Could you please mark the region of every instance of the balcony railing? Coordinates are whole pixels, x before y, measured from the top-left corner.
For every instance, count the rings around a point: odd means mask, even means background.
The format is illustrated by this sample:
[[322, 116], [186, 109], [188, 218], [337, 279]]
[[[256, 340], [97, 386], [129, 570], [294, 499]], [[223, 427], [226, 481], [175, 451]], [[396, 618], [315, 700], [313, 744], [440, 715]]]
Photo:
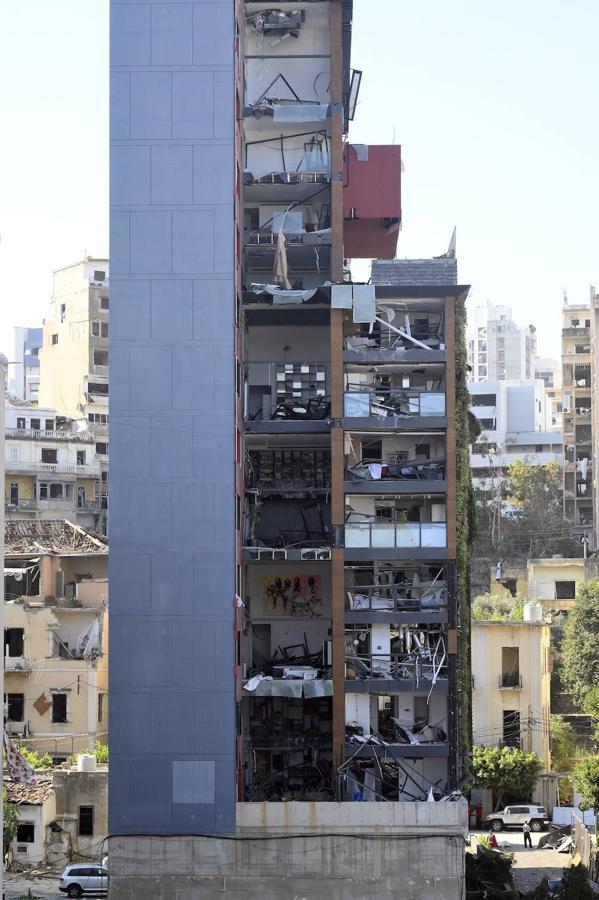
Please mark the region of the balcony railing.
[[100, 500], [82, 500], [72, 497], [62, 497], [60, 498], [38, 499], [20, 499], [13, 501], [9, 498], [5, 498], [5, 508], [7, 511], [16, 510], [32, 510], [63, 509], [68, 507], [86, 510], [97, 510], [101, 508]]
[[375, 549], [394, 548], [402, 549], [417, 548], [444, 548], [447, 544], [447, 530], [446, 523], [376, 522], [357, 522], [345, 524], [345, 548], [371, 548]]
[[38, 461], [6, 461], [6, 473], [17, 471], [36, 473], [46, 473], [98, 477], [99, 468], [83, 465], [78, 466], [70, 465], [71, 466], [54, 463], [46, 463]]
[[5, 438], [10, 439], [55, 440], [68, 442], [70, 441], [82, 443], [93, 443], [94, 437], [89, 431], [75, 432], [71, 432], [55, 430], [45, 430], [12, 428], [5, 429]]
[[445, 416], [445, 392], [436, 392], [382, 388], [370, 388], [366, 385], [350, 385], [344, 396], [344, 415], [349, 418], [354, 417], [427, 417], [432, 416], [441, 417]]
[[417, 653], [361, 654], [346, 654], [346, 678], [359, 680], [364, 679], [406, 680], [414, 682], [417, 687], [421, 682], [425, 682], [429, 685], [440, 679], [446, 679], [448, 672], [444, 642], [440, 638], [435, 653], [421, 655]]
[[5, 656], [4, 661], [4, 667], [5, 671], [16, 672], [21, 671], [25, 672], [30, 670], [31, 664], [29, 660], [23, 656]]
[[522, 676], [517, 673], [502, 673], [499, 677], [499, 687], [502, 689], [517, 689], [522, 688]]
[[445, 583], [439, 582], [415, 586], [410, 584], [394, 585], [376, 585], [368, 587], [355, 587], [346, 592], [346, 606], [349, 611], [386, 612], [407, 612], [425, 610], [430, 610], [434, 611], [447, 606], [448, 600], [448, 592]]

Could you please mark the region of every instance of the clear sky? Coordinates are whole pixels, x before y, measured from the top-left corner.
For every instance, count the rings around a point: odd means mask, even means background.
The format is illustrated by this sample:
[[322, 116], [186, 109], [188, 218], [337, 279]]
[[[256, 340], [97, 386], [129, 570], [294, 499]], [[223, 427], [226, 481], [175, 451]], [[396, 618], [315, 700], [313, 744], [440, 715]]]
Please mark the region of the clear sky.
[[[470, 0], [354, 0], [353, 66], [364, 70], [360, 101], [350, 138], [361, 143], [402, 143], [405, 169], [403, 180], [403, 228], [398, 245], [398, 256], [434, 256], [446, 250], [453, 226], [457, 226], [460, 281], [473, 284], [473, 302], [510, 303], [518, 322], [538, 326], [540, 354], [559, 354], [560, 311], [564, 286], [571, 302], [587, 300], [590, 282], [599, 286], [599, 263], [596, 219], [599, 211], [599, 120], [597, 112], [596, 42], [599, 31], [599, 1], [587, 0], [505, 0], [500, 4]], [[0, 349], [8, 351], [11, 325], [38, 325], [45, 312], [51, 289], [51, 271], [88, 253], [103, 256], [107, 251], [107, 39], [108, 0], [32, 0], [4, 5], [0, 43], [3, 137], [0, 143]]]

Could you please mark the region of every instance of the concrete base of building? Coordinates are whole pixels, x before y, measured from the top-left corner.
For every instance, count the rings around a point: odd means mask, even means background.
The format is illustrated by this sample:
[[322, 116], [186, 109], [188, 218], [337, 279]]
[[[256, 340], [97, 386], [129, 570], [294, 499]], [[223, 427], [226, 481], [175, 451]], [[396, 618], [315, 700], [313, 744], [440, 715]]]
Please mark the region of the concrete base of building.
[[126, 836], [112, 837], [109, 843], [110, 900], [209, 900], [228, 895], [245, 900], [388, 900], [421, 900], [430, 896], [443, 900], [461, 900], [464, 896], [464, 850], [467, 831], [467, 804], [462, 801], [455, 803], [274, 803], [238, 804], [236, 833], [230, 837], [185, 836], [181, 837]]

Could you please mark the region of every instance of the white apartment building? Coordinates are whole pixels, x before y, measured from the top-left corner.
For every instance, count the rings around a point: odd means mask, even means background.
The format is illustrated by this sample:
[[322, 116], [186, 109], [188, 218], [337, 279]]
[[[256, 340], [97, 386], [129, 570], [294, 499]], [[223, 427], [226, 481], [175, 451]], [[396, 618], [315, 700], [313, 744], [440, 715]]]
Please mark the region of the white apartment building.
[[476, 382], [490, 382], [502, 380], [525, 380], [533, 377], [533, 366], [532, 361], [536, 353], [536, 336], [534, 326], [520, 327], [513, 320], [511, 307], [488, 303], [484, 306], [478, 306], [469, 312], [469, 319], [467, 332], [471, 381]]
[[562, 434], [547, 427], [544, 388], [543, 382], [539, 379], [519, 382], [498, 381], [493, 383], [470, 383], [469, 388], [471, 399], [471, 410], [481, 424], [482, 434], [471, 450], [471, 466], [474, 486], [483, 489], [489, 488], [489, 480], [500, 478], [505, 475], [510, 464], [519, 458], [530, 464], [543, 465], [552, 462], [562, 463], [563, 457]]
[[100, 487], [101, 483], [101, 463], [96, 451], [95, 436], [80, 423], [58, 415], [55, 409], [37, 406], [8, 394], [5, 401], [5, 494], [4, 507], [7, 520], [67, 519], [85, 527], [101, 530], [104, 516]]

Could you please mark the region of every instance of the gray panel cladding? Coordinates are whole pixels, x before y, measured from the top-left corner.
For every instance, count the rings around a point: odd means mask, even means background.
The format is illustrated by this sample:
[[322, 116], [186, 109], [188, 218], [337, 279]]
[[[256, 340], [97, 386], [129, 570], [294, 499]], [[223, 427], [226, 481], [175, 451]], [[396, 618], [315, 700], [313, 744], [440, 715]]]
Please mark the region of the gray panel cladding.
[[111, 755], [109, 813], [111, 833], [184, 834], [232, 829], [235, 822], [234, 593], [235, 589], [234, 444], [234, 0], [191, 2], [111, 0], [111, 235], [110, 432], [111, 454], [110, 573], [110, 733]]

